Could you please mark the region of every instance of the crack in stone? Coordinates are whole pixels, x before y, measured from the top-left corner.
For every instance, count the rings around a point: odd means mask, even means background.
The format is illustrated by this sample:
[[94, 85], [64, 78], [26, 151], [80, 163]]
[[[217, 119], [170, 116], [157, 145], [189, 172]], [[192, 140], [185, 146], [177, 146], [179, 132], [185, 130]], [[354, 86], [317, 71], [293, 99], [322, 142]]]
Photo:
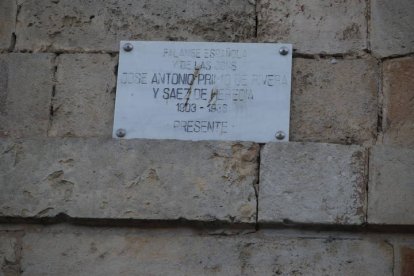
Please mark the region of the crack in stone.
[[365, 17], [367, 22], [366, 31], [366, 43], [367, 53], [371, 53], [372, 52], [371, 45], [371, 36], [370, 32], [371, 24], [371, 0], [367, 0], [366, 3], [366, 8]]
[[58, 55], [55, 55], [52, 61], [53, 67], [52, 78], [53, 82], [50, 100], [49, 109], [49, 122], [48, 127], [46, 132], [48, 137], [49, 135], [50, 137], [50, 131], [52, 127], [53, 122], [53, 118], [60, 106], [55, 107], [54, 104], [56, 93], [57, 79], [57, 75], [59, 59], [60, 54], [56, 54]]
[[15, 20], [14, 29], [11, 35], [11, 39], [10, 44], [8, 51], [11, 52], [13, 52], [15, 49], [17, 38], [17, 31], [16, 31], [18, 19], [21, 9], [22, 5], [20, 5], [18, 4], [18, 0], [15, 0], [16, 10]]
[[256, 183], [253, 183], [253, 187], [255, 192], [256, 202], [256, 209], [255, 228], [257, 232], [259, 229], [259, 224], [258, 220], [259, 214], [259, 202], [260, 176], [261, 158], [262, 148], [266, 145], [264, 144], [259, 144], [259, 150], [257, 158], [257, 168], [256, 179]]
[[379, 77], [377, 85], [377, 96], [378, 94], [377, 103], [377, 122], [376, 131], [377, 131], [375, 139], [375, 144], [381, 139], [382, 141], [382, 136], [384, 131], [384, 127], [383, 123], [384, 123], [383, 119], [384, 115], [384, 103], [383, 82], [383, 62], [379, 60]]

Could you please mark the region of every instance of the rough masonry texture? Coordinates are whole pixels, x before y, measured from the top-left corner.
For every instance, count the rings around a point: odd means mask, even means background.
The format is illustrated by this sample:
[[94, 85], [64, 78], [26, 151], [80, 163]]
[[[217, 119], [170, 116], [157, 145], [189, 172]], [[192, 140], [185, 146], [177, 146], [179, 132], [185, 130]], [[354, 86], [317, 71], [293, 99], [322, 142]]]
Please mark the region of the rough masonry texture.
[[401, 146], [414, 148], [414, 64], [414, 57], [407, 57], [405, 58], [399, 58], [385, 61], [383, 67], [383, 85], [384, 103], [383, 126], [384, 130], [383, 141], [386, 144], [392, 144]]
[[259, 222], [266, 223], [278, 223], [285, 222], [335, 224], [359, 224], [364, 222], [366, 201], [365, 164], [366, 155], [363, 149], [357, 146], [349, 146], [328, 144], [300, 143], [267, 143], [261, 153], [259, 203]]
[[[345, 144], [356, 143], [360, 144], [372, 142], [376, 133], [377, 123], [378, 63], [372, 59], [324, 59], [316, 60], [295, 58], [293, 70], [292, 104], [291, 117], [291, 141], [305, 141], [328, 142]], [[116, 57], [104, 54], [61, 54], [57, 59], [56, 87], [53, 102], [53, 109], [52, 122], [49, 132], [49, 136], [59, 137], [66, 136], [84, 137], [99, 136], [111, 137], [114, 110]]]
[[46, 137], [49, 125], [50, 107], [53, 88], [53, 74], [54, 54], [0, 54], [0, 137], [12, 137], [16, 138], [23, 137]]
[[337, 59], [333, 58], [327, 59], [308, 59], [296, 58], [293, 65], [292, 82], [291, 127], [291, 141], [307, 141], [355, 144], [371, 143], [376, 134], [377, 118], [378, 68], [376, 60], [370, 59]]
[[354, 275], [392, 275], [393, 254], [391, 246], [384, 242], [349, 238], [335, 240], [327, 237], [308, 237], [296, 238], [283, 235], [262, 235], [254, 234], [235, 236], [226, 236], [199, 234], [191, 231], [168, 229], [164, 230], [102, 229], [71, 227], [52, 227], [47, 229], [32, 230], [25, 234], [22, 245], [23, 253], [21, 264], [23, 275], [155, 275], [335, 275], [339, 274]]
[[253, 39], [255, 32], [255, 4], [247, 0], [220, 0], [207, 1], [199, 0], [190, 2], [185, 0], [173, 1], [152, 0], [126, 1], [109, 0], [105, 1], [95, 0], [91, 1], [73, 0], [64, 0], [58, 1], [47, 0], [43, 1], [22, 1], [16, 29], [18, 33], [16, 48], [20, 50], [57, 50], [118, 51], [120, 40], [178, 40], [201, 41], [240, 41]]
[[101, 136], [111, 137], [112, 131], [115, 97], [116, 76], [115, 74], [117, 61], [117, 57], [112, 57], [106, 54], [61, 54], [57, 60], [56, 87], [52, 103], [53, 111], [52, 123], [49, 132], [49, 136], [55, 136], [60, 137], [65, 136], [80, 137]]
[[6, 275], [4, 276], [13, 275], [19, 275], [19, 263], [20, 251], [18, 239], [19, 239], [19, 235], [17, 235], [15, 231], [0, 230], [0, 275]]
[[121, 141], [100, 139], [70, 139], [25, 140], [17, 142], [1, 140], [0, 179], [2, 190], [0, 197], [0, 216], [11, 217], [53, 217], [60, 213], [79, 218], [123, 218], [161, 220], [171, 220], [182, 219], [201, 221], [255, 222], [256, 212], [256, 200], [254, 186], [257, 182], [257, 169], [258, 145], [251, 143], [223, 143], [134, 140]]
[[17, 7], [16, 0], [2, 0], [0, 3], [0, 21], [1, 19], [0, 26], [0, 50], [8, 50], [13, 47], [14, 39], [13, 34], [15, 30]]
[[330, 54], [356, 52], [360, 52], [367, 48], [366, 31], [367, 27], [366, 12], [366, 1], [356, 1], [352, 0], [336, 1], [300, 0], [288, 1], [258, 0], [258, 37], [259, 41], [277, 42], [287, 42], [292, 43], [297, 52], [311, 54], [326, 53]]
[[[338, 0], [334, 1], [300, 0], [285, 1], [269, 0], [178, 0], [174, 1], [152, 0], [0, 0], [0, 276], [35, 275], [393, 275], [414, 276], [414, 0]], [[248, 142], [149, 140], [123, 140], [111, 138], [120, 40], [239, 42], [269, 42], [292, 43], [293, 47], [290, 142], [259, 144]]]
[[395, 0], [391, 1], [383, 0], [371, 0], [371, 22], [370, 26], [371, 46], [373, 53], [378, 56], [382, 57], [405, 54], [414, 52], [414, 2], [409, 0]]
[[414, 150], [410, 149], [385, 146], [375, 146], [372, 150], [370, 161], [370, 178], [368, 198], [368, 222], [378, 224], [402, 224], [413, 225], [414, 223], [414, 165]]

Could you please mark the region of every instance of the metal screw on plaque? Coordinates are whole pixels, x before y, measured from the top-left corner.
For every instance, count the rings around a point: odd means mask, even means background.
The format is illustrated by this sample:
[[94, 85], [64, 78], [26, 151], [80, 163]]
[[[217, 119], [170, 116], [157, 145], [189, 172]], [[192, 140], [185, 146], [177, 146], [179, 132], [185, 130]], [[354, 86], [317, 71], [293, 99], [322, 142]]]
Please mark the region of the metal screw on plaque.
[[126, 134], [126, 130], [121, 128], [122, 129], [117, 129], [116, 134], [116, 136], [122, 138], [123, 136], [124, 138]]
[[285, 46], [283, 46], [279, 49], [279, 53], [282, 55], [287, 55], [289, 53], [289, 49]]
[[283, 131], [280, 131], [276, 132], [275, 136], [277, 140], [283, 140], [285, 137], [285, 133]]
[[123, 45], [123, 47], [124, 51], [129, 52], [133, 50], [133, 45], [131, 43], [127, 43]]

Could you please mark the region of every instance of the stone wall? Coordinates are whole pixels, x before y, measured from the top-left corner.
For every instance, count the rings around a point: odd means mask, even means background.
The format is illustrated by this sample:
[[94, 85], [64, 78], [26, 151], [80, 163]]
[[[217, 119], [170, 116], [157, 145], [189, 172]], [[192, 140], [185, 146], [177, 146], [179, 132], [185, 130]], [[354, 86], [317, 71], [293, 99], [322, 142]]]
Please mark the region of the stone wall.
[[[0, 275], [414, 275], [414, 2], [410, 0], [277, 1], [273, 0], [116, 1], [44, 0], [1, 0], [0, 9]], [[111, 138], [113, 120], [119, 40], [159, 40], [293, 43], [293, 58], [290, 142], [259, 144], [247, 142], [148, 140], [115, 140]]]

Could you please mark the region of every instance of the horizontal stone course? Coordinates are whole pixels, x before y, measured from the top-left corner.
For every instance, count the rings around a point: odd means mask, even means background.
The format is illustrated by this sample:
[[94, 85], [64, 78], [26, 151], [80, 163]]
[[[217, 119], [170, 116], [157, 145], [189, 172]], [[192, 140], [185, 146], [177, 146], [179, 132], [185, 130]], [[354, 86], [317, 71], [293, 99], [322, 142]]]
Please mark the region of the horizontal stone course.
[[374, 224], [381, 224], [412, 225], [414, 224], [414, 165], [414, 149], [409, 149], [381, 145], [372, 147], [370, 159], [370, 178], [368, 194], [368, 222]]
[[[363, 144], [370, 144], [374, 140], [377, 126], [378, 65], [375, 60], [369, 59], [332, 60], [328, 59], [311, 59], [295, 58], [293, 66], [293, 79], [290, 136], [292, 141], [328, 142], [346, 144], [352, 143]], [[115, 69], [117, 58], [104, 54], [61, 54], [57, 60], [57, 67], [55, 95], [53, 99], [53, 116], [49, 136], [58, 137], [68, 136], [73, 137], [110, 137], [112, 132], [116, 80]]]
[[379, 76], [379, 68], [376, 61], [368, 57], [364, 59], [311, 59], [295, 58], [293, 63], [290, 135], [291, 141], [300, 141], [323, 142], [346, 144], [371, 144], [375, 137], [377, 124], [377, 100]]
[[327, 237], [291, 237], [279, 234], [265, 235], [255, 234], [226, 236], [202, 234], [180, 229], [150, 230], [122, 229], [97, 229], [63, 226], [28, 232], [23, 239], [22, 275], [132, 275], [136, 274], [145, 275], [334, 275], [338, 274], [357, 275], [392, 275], [392, 247], [382, 241], [374, 241], [348, 238], [338, 239], [331, 239]]
[[13, 38], [12, 36], [15, 31], [16, 18], [17, 8], [16, 0], [0, 0], [0, 17], [1, 21], [0, 26], [0, 50], [10, 50], [13, 45]]
[[150, 0], [131, 1], [101, 0], [84, 1], [79, 0], [39, 1], [26, 1], [22, 2], [17, 24], [17, 50], [50, 51], [118, 51], [120, 40], [177, 40], [200, 41], [241, 41], [253, 39], [255, 34], [255, 5], [251, 1], [245, 0], [205, 1], [201, 0], [193, 1], [180, 0], [176, 1]]
[[259, 203], [258, 219], [260, 224], [288, 222], [318, 224], [362, 224], [365, 220], [366, 198], [366, 178], [365, 163], [367, 156], [365, 151], [362, 147], [329, 144], [297, 143], [269, 143], [264, 146], [261, 153]]
[[414, 1], [410, 0], [395, 0], [391, 1], [385, 0], [371, 0], [370, 33], [371, 46], [373, 54], [382, 57], [397, 55], [402, 55], [414, 52]]
[[383, 86], [384, 103], [383, 126], [383, 143], [386, 144], [414, 148], [414, 63], [414, 57], [407, 57], [388, 60], [383, 63]]
[[300, 53], [313, 54], [332, 54], [356, 52], [360, 52], [367, 48], [367, 40], [366, 1], [357, 1], [351, 0], [322, 2], [317, 0], [300, 0], [288, 1], [258, 0], [258, 41], [293, 43], [294, 48]]
[[259, 151], [258, 145], [252, 143], [196, 142], [141, 140], [127, 140], [83, 139], [70, 138], [66, 139], [24, 140], [20, 141], [0, 140], [0, 181], [2, 188], [0, 195], [0, 216], [31, 218], [53, 217], [61, 213], [78, 218], [136, 219], [145, 220], [173, 220], [182, 219], [198, 221], [217, 221], [251, 223], [255, 222], [256, 212], [256, 202], [254, 186], [257, 182], [257, 159]]
[[117, 57], [112, 57], [107, 54], [61, 54], [57, 60], [56, 85], [52, 103], [53, 113], [51, 125], [48, 135], [54, 137], [62, 137], [66, 136], [73, 137], [111, 137], [112, 131], [115, 100], [116, 73]]
[[54, 82], [54, 61], [55, 55], [51, 54], [23, 54], [14, 53], [10, 54], [0, 54], [0, 137], [12, 137], [16, 138], [27, 137], [46, 137], [49, 125], [51, 100]]

